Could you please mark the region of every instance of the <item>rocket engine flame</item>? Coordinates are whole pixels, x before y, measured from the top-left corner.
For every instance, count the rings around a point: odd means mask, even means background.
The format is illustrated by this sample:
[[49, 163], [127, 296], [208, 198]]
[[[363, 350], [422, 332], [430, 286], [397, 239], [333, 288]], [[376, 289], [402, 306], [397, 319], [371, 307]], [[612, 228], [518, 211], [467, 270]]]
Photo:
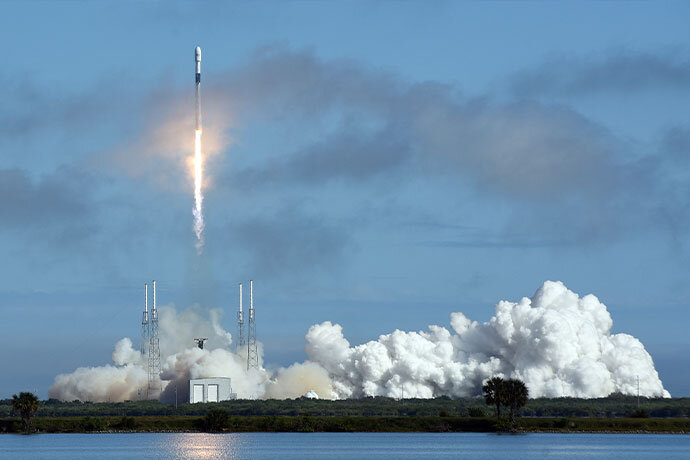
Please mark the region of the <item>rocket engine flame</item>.
[[203, 180], [203, 159], [201, 147], [201, 142], [202, 130], [198, 128], [195, 132], [194, 174], [194, 192], [195, 206], [193, 211], [194, 221], [194, 229], [197, 239], [197, 252], [200, 254], [203, 248], [203, 232], [204, 228], [203, 205], [203, 194], [202, 190]]

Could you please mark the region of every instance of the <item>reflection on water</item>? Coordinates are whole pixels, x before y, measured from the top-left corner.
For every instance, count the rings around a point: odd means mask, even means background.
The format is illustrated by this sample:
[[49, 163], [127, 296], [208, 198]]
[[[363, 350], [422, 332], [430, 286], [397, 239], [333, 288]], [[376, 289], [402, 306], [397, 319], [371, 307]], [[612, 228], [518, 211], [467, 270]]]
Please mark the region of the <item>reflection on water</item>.
[[160, 450], [168, 453], [170, 457], [184, 459], [239, 459], [243, 442], [243, 435], [235, 433], [221, 434], [181, 433], [172, 437], [172, 439], [165, 437], [158, 440]]
[[261, 460], [322, 459], [334, 460], [355, 458], [388, 460], [399, 459], [438, 458], [533, 460], [539, 458], [571, 459], [585, 457], [596, 459], [620, 458], [629, 460], [656, 458], [667, 460], [687, 459], [690, 451], [690, 435], [587, 434], [561, 434], [555, 433], [512, 435], [501, 435], [482, 433], [240, 433], [214, 434], [192, 433], [95, 433], [86, 434], [0, 435], [0, 459], [26, 459], [45, 458], [62, 460], [141, 458], [146, 459], [244, 459]]

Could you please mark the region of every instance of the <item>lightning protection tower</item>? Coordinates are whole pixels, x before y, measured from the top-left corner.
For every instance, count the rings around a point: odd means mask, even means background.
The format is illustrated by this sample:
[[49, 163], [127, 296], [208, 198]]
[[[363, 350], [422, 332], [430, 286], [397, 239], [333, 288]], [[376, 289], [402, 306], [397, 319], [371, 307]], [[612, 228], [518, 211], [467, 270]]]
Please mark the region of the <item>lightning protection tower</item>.
[[142, 314], [142, 323], [141, 352], [142, 356], [147, 357], [147, 350], [149, 339], [149, 324], [148, 301], [148, 285], [146, 282], [145, 287], [145, 309]]
[[256, 333], [255, 312], [253, 302], [253, 281], [250, 279], [250, 302], [248, 324], [247, 342], [248, 348], [248, 352], [247, 369], [259, 367], [258, 360], [258, 354], [256, 338]]
[[161, 390], [160, 383], [160, 376], [161, 368], [158, 327], [158, 317], [156, 301], [156, 282], [154, 279], [153, 284], [153, 302], [151, 315], [149, 323], [150, 326], [149, 331], [148, 368], [148, 396], [150, 397], [152, 394]]
[[239, 309], [237, 314], [238, 334], [238, 339], [236, 343], [236, 350], [239, 351], [245, 345], [244, 330], [244, 319], [242, 301], [242, 285], [240, 282], [239, 287]]
[[[141, 332], [141, 342], [140, 349], [142, 360], [148, 360], [148, 356], [149, 334], [149, 323], [148, 300], [148, 285], [146, 282], [145, 287], [145, 308], [142, 313]], [[138, 393], [140, 398], [142, 392], [142, 388], [139, 388]]]

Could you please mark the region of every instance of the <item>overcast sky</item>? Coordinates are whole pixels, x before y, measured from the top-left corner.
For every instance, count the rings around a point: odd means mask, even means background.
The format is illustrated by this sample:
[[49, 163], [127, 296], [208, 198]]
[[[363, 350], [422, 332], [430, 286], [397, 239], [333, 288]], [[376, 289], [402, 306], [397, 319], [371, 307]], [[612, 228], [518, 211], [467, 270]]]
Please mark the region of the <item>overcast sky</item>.
[[[666, 388], [675, 396], [690, 396], [686, 370], [690, 364], [690, 110], [690, 36], [687, 32], [688, 2], [501, 2], [479, 3], [443, 2], [4, 2], [0, 3], [0, 35], [5, 57], [0, 72], [0, 363], [0, 398], [29, 388], [44, 397], [55, 375], [82, 366], [108, 363], [113, 343], [122, 336], [139, 337], [144, 282], [157, 278], [160, 304], [225, 309], [225, 327], [235, 333], [236, 284], [254, 278], [259, 333], [269, 365], [304, 360], [304, 335], [311, 324], [327, 320], [340, 323], [351, 342], [360, 343], [396, 329], [419, 330], [430, 324], [448, 325], [451, 311], [462, 311], [473, 320], [488, 320], [497, 301], [531, 296], [545, 280], [559, 280], [579, 294], [594, 293], [609, 307], [616, 331], [640, 337], [654, 359]], [[206, 247], [199, 257], [192, 228], [193, 187], [187, 164], [193, 145], [193, 49], [203, 47], [202, 101], [204, 116]]]

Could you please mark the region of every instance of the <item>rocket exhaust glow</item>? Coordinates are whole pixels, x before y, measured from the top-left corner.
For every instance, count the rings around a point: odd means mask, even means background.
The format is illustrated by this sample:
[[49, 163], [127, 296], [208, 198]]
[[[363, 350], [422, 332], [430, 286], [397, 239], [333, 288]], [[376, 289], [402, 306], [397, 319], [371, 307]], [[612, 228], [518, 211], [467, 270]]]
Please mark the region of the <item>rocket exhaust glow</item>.
[[196, 102], [195, 125], [194, 162], [194, 195], [195, 205], [193, 210], [194, 222], [194, 229], [197, 239], [196, 247], [198, 255], [202, 253], [203, 247], [203, 238], [204, 222], [202, 205], [203, 201], [202, 184], [203, 186], [203, 159], [201, 143], [202, 132], [201, 115], [201, 101], [200, 92], [201, 70], [201, 50], [198, 45], [195, 49], [195, 90]]

